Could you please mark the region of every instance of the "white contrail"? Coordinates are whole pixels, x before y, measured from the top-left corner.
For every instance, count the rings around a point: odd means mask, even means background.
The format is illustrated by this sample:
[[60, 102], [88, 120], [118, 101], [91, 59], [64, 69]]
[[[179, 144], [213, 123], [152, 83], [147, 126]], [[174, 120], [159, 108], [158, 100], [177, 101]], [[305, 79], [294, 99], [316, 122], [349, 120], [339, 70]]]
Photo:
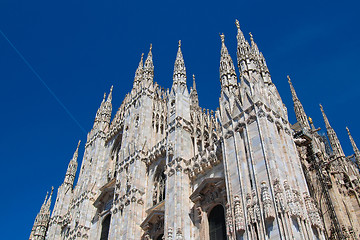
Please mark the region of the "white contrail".
[[41, 82], [55, 99], [70, 117], [71, 119], [75, 121], [75, 122], [84, 133], [87, 134], [86, 130], [82, 127], [82, 126], [68, 109], [61, 101], [45, 82], [31, 65], [19, 51], [14, 45], [7, 37], [0, 28], [0, 32], [1, 34], [15, 51], [30, 69], [34, 74]]

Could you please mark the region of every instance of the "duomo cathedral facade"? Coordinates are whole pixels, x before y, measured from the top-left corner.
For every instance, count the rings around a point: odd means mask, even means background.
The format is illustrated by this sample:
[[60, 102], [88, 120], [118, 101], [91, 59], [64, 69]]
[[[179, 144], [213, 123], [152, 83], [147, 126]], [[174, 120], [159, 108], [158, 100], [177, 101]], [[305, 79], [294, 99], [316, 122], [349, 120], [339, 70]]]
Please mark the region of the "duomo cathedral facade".
[[[103, 100], [96, 114], [93, 127], [88, 134], [83, 159], [78, 167], [78, 155], [79, 143], [69, 165], [62, 185], [58, 188], [54, 209], [50, 211], [52, 194], [46, 198], [35, 220], [29, 240], [89, 239], [93, 240], [120, 239], [142, 239], [146, 240], [173, 239], [235, 240], [296, 239], [360, 239], [360, 204], [359, 200], [360, 188], [360, 153], [349, 131], [350, 140], [354, 150], [354, 156], [345, 156], [340, 143], [321, 105], [328, 139], [320, 134], [312, 121], [308, 119], [289, 77], [289, 81], [297, 122], [293, 125], [289, 123], [287, 110], [272, 80], [264, 58], [250, 33], [250, 41], [246, 40], [237, 20], [237, 70], [225, 44], [225, 36], [221, 34], [220, 74], [221, 90], [218, 109], [214, 111], [200, 108], [194, 75], [190, 91], [187, 86], [187, 76], [180, 41], [175, 62], [172, 88], [165, 90], [153, 81], [154, 71], [151, 48], [144, 62], [142, 56], [135, 74], [133, 86], [112, 118], [112, 90]], [[77, 173], [79, 179], [74, 183]]]

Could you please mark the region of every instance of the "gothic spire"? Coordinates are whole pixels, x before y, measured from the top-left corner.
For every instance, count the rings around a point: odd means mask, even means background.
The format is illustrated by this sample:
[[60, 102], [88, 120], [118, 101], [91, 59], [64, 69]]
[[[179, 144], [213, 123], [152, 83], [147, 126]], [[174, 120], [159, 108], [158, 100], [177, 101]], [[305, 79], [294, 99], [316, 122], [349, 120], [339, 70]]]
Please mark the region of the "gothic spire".
[[78, 163], [77, 162], [79, 146], [80, 146], [81, 140], [79, 140], [77, 147], [73, 155], [73, 157], [70, 161], [68, 166], [64, 181], [64, 184], [69, 184], [67, 185], [73, 186], [74, 181], [75, 179], [77, 168]]
[[178, 45], [178, 50], [174, 66], [173, 79], [173, 85], [179, 84], [180, 85], [186, 85], [186, 69], [184, 61], [183, 56], [181, 49], [181, 40], [179, 40]]
[[251, 52], [254, 58], [255, 56], [256, 60], [259, 58], [260, 52], [257, 45], [254, 40], [252, 33], [250, 31], [249, 36], [250, 34], [251, 46]]
[[113, 84], [110, 89], [109, 96], [108, 94], [107, 102], [110, 102], [111, 104], [112, 98]]
[[332, 128], [327, 117], [325, 113], [322, 105], [320, 104], [319, 104], [323, 117], [325, 124], [325, 125], [327, 129]]
[[50, 212], [50, 208], [51, 204], [52, 196], [54, 188], [53, 186], [52, 186], [50, 195], [48, 199], [46, 205], [46, 209], [45, 210], [48, 214]]
[[150, 47], [148, 55], [146, 61], [145, 59], [144, 70], [144, 78], [147, 83], [150, 82], [152, 83], [153, 82], [154, 74], [154, 68], [152, 56], [152, 44], [150, 44]]
[[355, 143], [354, 139], [353, 139], [351, 134], [347, 126], [346, 129], [348, 133], [351, 144], [353, 148], [354, 153], [356, 162], [357, 162], [358, 167], [360, 170], [360, 152]]
[[310, 129], [310, 127], [306, 114], [302, 105], [300, 101], [297, 96], [297, 95], [293, 86], [290, 78], [288, 74], [287, 79], [288, 77], [288, 82], [290, 86], [292, 97], [294, 105], [294, 109], [297, 121], [298, 121], [303, 128], [305, 127], [309, 129]]
[[49, 198], [47, 200], [48, 195], [48, 191], [47, 193], [43, 204], [42, 205], [40, 210], [35, 219], [29, 239], [45, 239], [46, 231], [47, 230], [50, 218], [50, 211], [51, 199], [53, 191], [53, 187]]
[[242, 31], [241, 31], [239, 22], [236, 18], [235, 24], [236, 22], [237, 32], [237, 57], [238, 67], [241, 73], [242, 72], [247, 71], [246, 60], [249, 56], [250, 52], [250, 46], [248, 42], [246, 40]]
[[222, 43], [221, 49], [220, 68], [219, 67], [220, 75], [220, 80], [222, 89], [225, 88], [229, 88], [236, 87], [237, 85], [237, 78], [234, 65], [231, 57], [225, 44], [225, 38], [224, 34], [220, 34], [221, 39], [221, 43]]
[[101, 120], [101, 116], [102, 110], [104, 106], [106, 98], [106, 93], [104, 93], [102, 102], [101, 103], [96, 113], [95, 119], [94, 122], [93, 129], [96, 128]]
[[40, 213], [44, 212], [46, 205], [46, 203], [48, 198], [49, 192], [47, 191], [44, 201], [42, 205], [39, 213]]
[[334, 130], [331, 126], [325, 113], [323, 108], [321, 104], [320, 103], [320, 107], [324, 120], [327, 131], [327, 134], [329, 138], [330, 144], [332, 148], [336, 157], [341, 157], [345, 156], [341, 145], [335, 131]]
[[139, 85], [139, 84], [141, 81], [143, 76], [144, 68], [143, 59], [144, 53], [142, 53], [140, 62], [139, 63], [138, 67], [135, 73], [134, 83], [134, 87]]
[[78, 155], [78, 151], [81, 141], [80, 139], [78, 142], [78, 143], [77, 147], [73, 155], [73, 156], [72, 160], [77, 161]]
[[195, 76], [193, 73], [193, 87], [191, 88], [190, 97], [191, 105], [190, 103], [191, 108], [198, 109], [199, 107], [199, 103], [198, 96], [196, 88]]

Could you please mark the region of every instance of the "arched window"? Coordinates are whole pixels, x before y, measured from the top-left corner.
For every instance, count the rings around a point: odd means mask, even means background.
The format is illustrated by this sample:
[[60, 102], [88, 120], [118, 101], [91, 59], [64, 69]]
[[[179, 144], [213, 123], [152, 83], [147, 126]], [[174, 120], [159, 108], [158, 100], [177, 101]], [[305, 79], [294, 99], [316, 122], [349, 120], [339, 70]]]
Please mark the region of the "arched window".
[[102, 223], [102, 228], [100, 240], [108, 240], [109, 231], [110, 225], [111, 216], [110, 214], [106, 216]]
[[153, 205], [155, 205], [159, 203], [165, 199], [165, 190], [166, 176], [164, 172], [164, 166], [161, 166], [161, 164], [158, 168], [154, 177], [154, 181], [153, 200]]
[[211, 211], [208, 217], [209, 227], [209, 234], [210, 240], [226, 240], [226, 230], [225, 221], [224, 208], [220, 205], [216, 205]]

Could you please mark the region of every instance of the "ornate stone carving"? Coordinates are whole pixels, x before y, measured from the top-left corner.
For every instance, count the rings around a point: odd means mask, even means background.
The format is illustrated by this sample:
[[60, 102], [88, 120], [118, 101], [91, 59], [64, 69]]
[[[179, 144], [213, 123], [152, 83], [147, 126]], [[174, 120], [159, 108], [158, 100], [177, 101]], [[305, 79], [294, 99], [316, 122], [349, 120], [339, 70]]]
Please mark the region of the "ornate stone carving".
[[178, 228], [177, 231], [176, 236], [176, 240], [183, 240], [183, 237], [181, 228]]
[[229, 239], [232, 239], [233, 234], [234, 230], [232, 217], [232, 213], [229, 203], [227, 203], [226, 206], [226, 227], [227, 235]]
[[245, 227], [244, 214], [243, 212], [241, 203], [240, 198], [238, 195], [235, 195], [234, 198], [234, 209], [235, 223], [235, 227], [237, 232], [242, 233], [246, 230]]
[[173, 231], [172, 227], [168, 227], [167, 239], [172, 240], [173, 238]]
[[261, 213], [259, 205], [258, 200], [256, 193], [256, 191], [254, 188], [252, 191], [252, 205], [254, 213], [253, 215], [254, 217], [254, 222], [260, 222], [261, 220]]
[[275, 198], [277, 210], [280, 214], [281, 213], [286, 211], [286, 207], [285, 200], [283, 194], [283, 192], [279, 179], [275, 179], [274, 182], [273, 186], [274, 188]]
[[264, 217], [266, 221], [273, 221], [275, 218], [275, 214], [271, 198], [269, 193], [267, 184], [263, 181], [261, 184], [261, 195], [263, 206]]

